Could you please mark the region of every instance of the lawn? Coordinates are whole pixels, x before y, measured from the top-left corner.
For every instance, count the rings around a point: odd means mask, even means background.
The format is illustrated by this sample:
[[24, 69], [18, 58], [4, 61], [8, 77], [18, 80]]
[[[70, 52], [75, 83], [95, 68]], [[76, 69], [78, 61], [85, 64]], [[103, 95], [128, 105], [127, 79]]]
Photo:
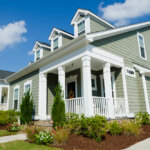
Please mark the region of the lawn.
[[9, 132], [6, 130], [0, 130], [0, 137], [4, 136], [13, 135], [16, 133]]
[[61, 150], [56, 148], [51, 148], [47, 146], [32, 144], [28, 143], [24, 141], [14, 141], [12, 142], [0, 144], [0, 150]]

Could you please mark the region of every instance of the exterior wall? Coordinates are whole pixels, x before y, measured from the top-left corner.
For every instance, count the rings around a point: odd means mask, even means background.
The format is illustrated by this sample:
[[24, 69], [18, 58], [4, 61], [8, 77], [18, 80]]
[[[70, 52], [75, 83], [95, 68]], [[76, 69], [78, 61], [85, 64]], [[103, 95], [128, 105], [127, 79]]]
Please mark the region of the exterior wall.
[[55, 90], [54, 89], [58, 84], [58, 75], [56, 74], [49, 73], [47, 76], [47, 114], [50, 115], [51, 113], [51, 111], [52, 107], [55, 94]]
[[39, 85], [39, 70], [37, 70], [33, 72], [14, 81], [10, 83], [10, 88], [9, 103], [9, 109], [14, 109], [12, 108], [13, 106], [13, 100], [14, 88], [17, 84], [18, 85], [20, 86], [19, 93], [19, 106], [21, 103], [22, 97], [24, 93], [24, 82], [26, 82], [28, 80], [32, 80], [32, 84], [31, 89], [33, 98], [34, 106], [34, 114], [32, 115], [38, 115], [38, 101]]
[[66, 73], [66, 78], [70, 76], [78, 75], [77, 76], [77, 97], [81, 97], [81, 74], [80, 69], [79, 69], [69, 72]]
[[43, 48], [43, 57], [48, 56], [46, 55], [50, 54], [50, 50], [44, 50]]
[[66, 45], [67, 43], [71, 41], [72, 40], [64, 36], [62, 36], [62, 46]]
[[90, 21], [91, 32], [103, 31], [109, 29], [111, 28], [109, 27], [108, 27], [102, 23], [100, 23], [91, 18]]
[[[149, 52], [150, 46], [150, 37], [149, 39], [150, 31], [150, 27], [134, 31], [127, 33], [121, 34], [116, 36], [93, 42], [92, 45], [93, 45], [99, 48], [115, 54], [124, 58], [125, 66], [132, 68], [134, 68], [133, 65], [133, 63], [140, 65], [146, 68], [150, 69], [150, 50]], [[127, 84], [127, 89], [129, 102], [129, 106], [130, 112], [137, 112], [140, 110], [145, 111], [145, 107], [144, 100], [145, 99], [143, 95], [144, 94], [143, 89], [142, 81], [141, 76], [137, 76], [135, 79], [130, 77], [126, 76]], [[137, 32], [141, 33], [144, 37], [146, 50], [147, 60], [140, 58], [139, 47], [138, 45]]]

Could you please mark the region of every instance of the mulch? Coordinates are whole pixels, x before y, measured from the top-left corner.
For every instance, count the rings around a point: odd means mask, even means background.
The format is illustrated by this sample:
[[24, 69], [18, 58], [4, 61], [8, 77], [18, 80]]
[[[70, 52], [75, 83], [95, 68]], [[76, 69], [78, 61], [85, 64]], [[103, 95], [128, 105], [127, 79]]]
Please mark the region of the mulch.
[[0, 125], [0, 130], [5, 130], [11, 125]]
[[72, 135], [69, 136], [68, 140], [65, 145], [61, 146], [52, 146], [54, 147], [61, 148], [65, 150], [72, 150], [76, 149], [85, 150], [119, 150], [124, 149], [138, 142], [150, 137], [150, 125], [144, 125], [142, 128], [142, 130], [141, 135], [137, 137], [133, 136], [120, 135], [116, 136], [112, 136], [108, 134], [106, 134], [105, 139], [101, 142], [99, 143], [94, 140], [81, 136], [72, 134]]

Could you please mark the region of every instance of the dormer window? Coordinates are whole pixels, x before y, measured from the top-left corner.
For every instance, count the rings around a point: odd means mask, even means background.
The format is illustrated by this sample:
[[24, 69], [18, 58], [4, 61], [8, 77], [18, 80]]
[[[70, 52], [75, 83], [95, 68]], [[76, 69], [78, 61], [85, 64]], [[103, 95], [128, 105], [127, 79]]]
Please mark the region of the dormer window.
[[36, 53], [36, 60], [39, 60], [40, 58], [40, 50], [37, 50]]
[[79, 23], [78, 24], [78, 35], [80, 35], [84, 33], [85, 33], [85, 20], [84, 20]]
[[54, 41], [54, 49], [55, 51], [58, 47], [58, 39], [57, 37]]

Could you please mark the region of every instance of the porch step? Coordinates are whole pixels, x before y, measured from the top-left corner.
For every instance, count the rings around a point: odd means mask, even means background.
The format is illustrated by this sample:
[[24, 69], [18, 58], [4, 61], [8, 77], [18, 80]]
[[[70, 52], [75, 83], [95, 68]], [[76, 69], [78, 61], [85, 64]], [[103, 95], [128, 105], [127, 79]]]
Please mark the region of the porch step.
[[37, 126], [50, 127], [52, 127], [52, 123], [51, 125], [50, 121], [34, 121], [34, 125]]

